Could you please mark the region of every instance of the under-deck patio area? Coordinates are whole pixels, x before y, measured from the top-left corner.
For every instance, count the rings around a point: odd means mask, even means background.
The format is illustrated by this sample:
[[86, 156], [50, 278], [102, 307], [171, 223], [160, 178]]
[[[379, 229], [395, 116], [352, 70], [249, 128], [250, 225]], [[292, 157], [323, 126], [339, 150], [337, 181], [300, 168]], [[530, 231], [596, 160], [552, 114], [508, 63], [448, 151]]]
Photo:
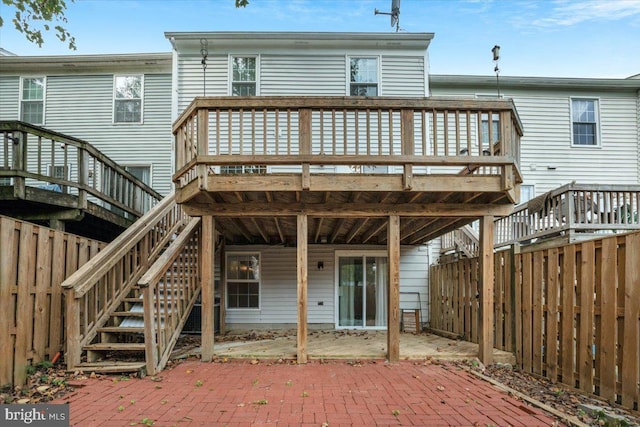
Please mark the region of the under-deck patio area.
[[[308, 333], [307, 353], [310, 360], [329, 359], [382, 359], [386, 357], [387, 331], [343, 330], [315, 330]], [[272, 332], [231, 334], [217, 338], [214, 349], [214, 357], [219, 358], [289, 359], [295, 359], [297, 353], [296, 344], [296, 330]], [[427, 332], [417, 333], [404, 332], [399, 335], [400, 345], [400, 359], [405, 360], [472, 360], [478, 357], [478, 345], [468, 341], [450, 339]], [[514, 353], [493, 349], [493, 359], [495, 363], [515, 363]], [[199, 354], [200, 348], [187, 345], [178, 346], [175, 355], [183, 355]], [[187, 340], [193, 343], [193, 339]]]

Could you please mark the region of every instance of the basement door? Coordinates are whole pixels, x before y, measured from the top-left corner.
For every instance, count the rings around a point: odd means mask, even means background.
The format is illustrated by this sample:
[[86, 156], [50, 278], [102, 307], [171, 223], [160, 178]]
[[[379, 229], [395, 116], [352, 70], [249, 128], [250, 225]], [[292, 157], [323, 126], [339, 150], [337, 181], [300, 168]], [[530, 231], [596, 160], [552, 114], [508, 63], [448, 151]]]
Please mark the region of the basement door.
[[387, 322], [387, 292], [388, 272], [386, 252], [372, 253], [336, 252], [336, 263], [336, 328], [345, 328], [385, 329]]

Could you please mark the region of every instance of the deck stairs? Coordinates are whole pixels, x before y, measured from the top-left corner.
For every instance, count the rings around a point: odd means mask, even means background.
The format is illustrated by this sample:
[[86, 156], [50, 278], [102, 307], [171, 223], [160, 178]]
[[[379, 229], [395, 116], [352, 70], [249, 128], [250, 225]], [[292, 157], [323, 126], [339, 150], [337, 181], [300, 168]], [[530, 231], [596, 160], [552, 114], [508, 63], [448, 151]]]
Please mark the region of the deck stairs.
[[[144, 325], [144, 307], [145, 301], [141, 286], [135, 285], [130, 292], [122, 301], [118, 308], [111, 312], [107, 323], [98, 329], [95, 341], [90, 344], [83, 346], [84, 361], [75, 367], [75, 371], [87, 371], [107, 373], [112, 372], [143, 372], [146, 368]], [[159, 329], [165, 329], [165, 316], [173, 313], [178, 305], [187, 303], [185, 293], [179, 288], [175, 288], [162, 279], [158, 284], [158, 288], [161, 298], [154, 298], [153, 306], [160, 319]], [[179, 266], [174, 263], [173, 270], [167, 271], [167, 275], [179, 274]]]
[[[73, 292], [78, 313], [67, 307], [67, 315], [73, 320], [67, 328], [68, 339], [67, 370], [78, 372], [121, 373], [133, 372], [153, 374], [164, 367], [200, 291], [198, 253], [200, 220], [184, 215], [174, 201], [163, 203], [165, 212], [143, 217], [127, 231], [130, 236], [115, 240], [85, 266], [65, 281], [62, 286]], [[77, 340], [70, 335], [78, 328], [80, 333]], [[96, 315], [89, 315], [95, 306]], [[115, 277], [123, 279], [113, 284]], [[104, 258], [93, 262], [104, 253]], [[80, 317], [74, 328], [76, 316]], [[132, 244], [137, 238], [139, 243]]]

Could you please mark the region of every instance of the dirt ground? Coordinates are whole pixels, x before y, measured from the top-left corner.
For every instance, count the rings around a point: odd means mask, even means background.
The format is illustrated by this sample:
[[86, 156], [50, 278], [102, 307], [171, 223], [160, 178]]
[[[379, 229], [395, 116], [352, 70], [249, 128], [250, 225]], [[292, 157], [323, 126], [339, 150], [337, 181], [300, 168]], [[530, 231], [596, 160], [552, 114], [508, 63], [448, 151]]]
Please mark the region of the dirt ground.
[[[453, 369], [465, 368], [477, 372], [558, 411], [575, 417], [583, 423], [592, 426], [640, 426], [640, 414], [604, 402], [559, 384], [555, 384], [544, 378], [536, 377], [519, 371], [508, 365], [483, 366], [476, 361], [467, 361], [463, 362], [441, 362]], [[23, 387], [18, 386], [14, 388], [6, 387], [0, 389], [0, 403], [43, 403], [63, 396], [74, 390], [68, 383], [87, 377], [82, 374], [66, 372], [62, 363], [54, 366], [49, 363], [43, 363], [29, 370], [28, 384]], [[216, 336], [216, 342], [268, 340], [284, 336], [285, 332], [261, 332], [253, 331], [242, 335]], [[200, 337], [196, 335], [182, 335], [174, 354], [184, 357], [200, 346]], [[603, 409], [596, 411], [590, 411], [583, 405], [592, 405]], [[180, 360], [173, 360], [167, 368], [169, 369], [180, 364]], [[356, 334], [360, 332], [341, 331], [341, 333]], [[605, 417], [605, 414], [612, 414], [618, 418]], [[350, 359], [338, 363], [354, 363]], [[440, 363], [434, 360], [429, 363]], [[511, 393], [515, 398], [517, 394]]]

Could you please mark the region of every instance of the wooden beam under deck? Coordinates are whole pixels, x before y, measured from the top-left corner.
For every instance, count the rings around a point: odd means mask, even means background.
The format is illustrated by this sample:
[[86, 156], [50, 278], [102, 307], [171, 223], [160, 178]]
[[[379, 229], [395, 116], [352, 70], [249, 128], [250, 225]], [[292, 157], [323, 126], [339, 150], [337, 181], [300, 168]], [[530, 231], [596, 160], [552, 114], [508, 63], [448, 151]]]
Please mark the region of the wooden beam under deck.
[[299, 203], [268, 204], [253, 202], [242, 203], [222, 204], [198, 204], [194, 203], [183, 205], [185, 212], [191, 216], [213, 215], [217, 217], [231, 217], [235, 218], [249, 217], [291, 216], [302, 213], [315, 217], [346, 218], [381, 217], [392, 215], [397, 215], [405, 217], [480, 217], [488, 214], [495, 216], [505, 216], [511, 213], [513, 206], [509, 204], [466, 204], [444, 203], [422, 204], [401, 204], [383, 205], [376, 203], [356, 203], [352, 205], [335, 203], [314, 205]]
[[[244, 192], [263, 192], [267, 189], [272, 192], [301, 192], [305, 191], [330, 192], [342, 192], [346, 191], [365, 192], [406, 192], [401, 175], [356, 175], [352, 174], [338, 175], [311, 175], [308, 190], [303, 189], [301, 176], [294, 174], [281, 175], [209, 175], [207, 188], [213, 189], [217, 192], [237, 192], [239, 187]], [[413, 175], [411, 191], [416, 192], [504, 192], [501, 176], [465, 176]], [[180, 203], [187, 203], [204, 191], [193, 181], [176, 191], [176, 200]]]

